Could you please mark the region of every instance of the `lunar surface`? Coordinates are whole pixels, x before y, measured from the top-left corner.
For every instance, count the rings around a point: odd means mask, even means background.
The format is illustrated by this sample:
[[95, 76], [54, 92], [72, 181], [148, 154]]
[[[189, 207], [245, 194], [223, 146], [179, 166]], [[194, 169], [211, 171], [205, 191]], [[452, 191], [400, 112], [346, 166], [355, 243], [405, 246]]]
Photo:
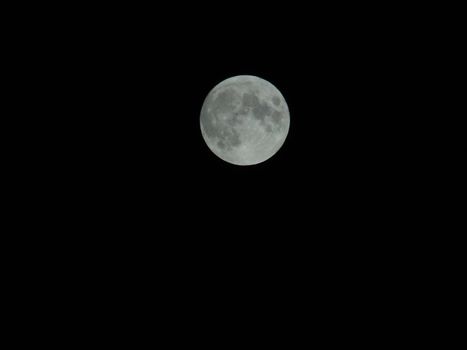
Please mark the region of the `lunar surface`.
[[278, 89], [267, 81], [258, 77], [247, 75], [243, 75], [226, 79], [214, 87], [207, 96], [202, 107], [200, 119], [201, 130], [204, 140], [212, 152], [225, 161], [238, 165], [253, 165], [263, 162], [273, 156], [282, 146], [287, 136], [290, 123], [290, 117], [288, 107], [284, 98]]

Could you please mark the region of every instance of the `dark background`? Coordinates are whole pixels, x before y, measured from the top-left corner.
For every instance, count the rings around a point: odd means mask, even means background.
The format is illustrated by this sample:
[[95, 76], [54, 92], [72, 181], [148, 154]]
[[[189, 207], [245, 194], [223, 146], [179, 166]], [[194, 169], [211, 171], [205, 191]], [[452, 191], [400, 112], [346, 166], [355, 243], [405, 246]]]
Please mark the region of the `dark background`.
[[[322, 257], [331, 254], [339, 259], [352, 260], [354, 255], [378, 255], [381, 249], [389, 250], [395, 237], [410, 210], [412, 184], [417, 182], [417, 175], [411, 171], [419, 159], [413, 135], [417, 133], [417, 122], [412, 104], [417, 60], [412, 53], [418, 42], [416, 30], [410, 30], [409, 9], [402, 13], [390, 9], [347, 6], [273, 7], [237, 6], [204, 9], [184, 7], [185, 11], [157, 7], [113, 6], [65, 8], [51, 21], [42, 21], [40, 31], [30, 33], [38, 74], [37, 87], [46, 97], [37, 102], [46, 109], [45, 127], [51, 137], [42, 140], [50, 147], [43, 155], [44, 172], [57, 191], [58, 205], [78, 228], [101, 232], [92, 238], [105, 245], [119, 237], [119, 244], [145, 248], [165, 242], [176, 251], [181, 243], [191, 253], [202, 251], [220, 253], [247, 250], [307, 258], [309, 249]], [[223, 162], [208, 150], [200, 133], [199, 113], [206, 94], [220, 81], [238, 74], [256, 75], [273, 83], [284, 94], [292, 116], [290, 130], [285, 144], [273, 158], [257, 166], [241, 167]]]
[[[59, 35], [51, 63], [59, 79], [53, 81], [59, 103], [53, 123], [57, 135], [68, 146], [63, 148], [64, 169], [73, 181], [77, 193], [84, 194], [92, 207], [102, 204], [103, 214], [120, 214], [142, 215], [132, 224], [175, 218], [166, 229], [183, 230], [182, 223], [193, 222], [192, 230], [204, 229], [207, 222], [215, 223], [213, 231], [235, 228], [237, 232], [255, 232], [258, 236], [283, 231], [298, 232], [309, 237], [309, 230], [324, 228], [341, 232], [357, 225], [356, 231], [382, 230], [406, 174], [403, 169], [413, 161], [408, 144], [414, 123], [410, 115], [414, 113], [406, 103], [411, 97], [410, 56], [406, 49], [412, 44], [410, 38], [401, 38], [388, 12], [375, 8], [372, 16], [353, 7], [267, 10], [251, 8], [247, 11], [223, 8], [203, 15], [181, 15], [175, 10], [124, 8], [98, 8], [75, 20], [70, 29]], [[237, 167], [224, 162], [213, 155], [205, 145], [199, 129], [199, 112], [205, 96], [220, 81], [237, 74], [253, 74], [270, 81], [279, 88], [287, 100], [291, 115], [290, 133], [282, 149], [269, 161], [253, 167]]]
[[[40, 214], [33, 220], [36, 226], [47, 227], [47, 233], [36, 239], [54, 253], [44, 256], [54, 269], [61, 268], [60, 281], [78, 293], [90, 293], [110, 309], [119, 292], [139, 295], [134, 304], [152, 309], [151, 294], [162, 293], [163, 303], [203, 313], [202, 304], [221, 303], [242, 310], [242, 298], [255, 304], [259, 313], [311, 307], [324, 313], [331, 309], [340, 314], [355, 315], [367, 306], [369, 318], [379, 314], [378, 308], [396, 308], [401, 286], [416, 277], [416, 266], [406, 267], [418, 238], [406, 233], [416, 230], [417, 222], [413, 220], [419, 173], [414, 170], [421, 157], [414, 137], [419, 131], [415, 107], [410, 103], [415, 97], [417, 58], [411, 54], [419, 42], [416, 29], [411, 31], [409, 10], [347, 5], [283, 7], [234, 3], [220, 7], [166, 9], [152, 4], [145, 7], [122, 5], [51, 9], [52, 20], [39, 20], [41, 30], [27, 32], [31, 49], [23, 64], [31, 73], [32, 91], [40, 91], [40, 98], [32, 103], [42, 117], [34, 123], [41, 129], [40, 146], [29, 151], [35, 156], [32, 184], [38, 193], [30, 204]], [[257, 75], [271, 82], [284, 94], [292, 117], [287, 141], [274, 157], [256, 166], [238, 167], [219, 160], [206, 146], [200, 132], [199, 115], [204, 98], [215, 85], [226, 78], [241, 74]], [[289, 304], [271, 308], [274, 297]]]

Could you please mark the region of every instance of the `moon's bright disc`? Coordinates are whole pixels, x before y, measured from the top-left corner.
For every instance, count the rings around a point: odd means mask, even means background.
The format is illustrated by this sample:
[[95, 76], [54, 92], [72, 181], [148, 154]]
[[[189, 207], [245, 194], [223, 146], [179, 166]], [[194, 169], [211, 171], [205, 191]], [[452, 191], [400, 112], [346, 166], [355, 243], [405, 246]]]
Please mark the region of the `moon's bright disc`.
[[213, 153], [227, 162], [238, 165], [251, 165], [260, 163], [272, 157], [282, 146], [287, 136], [290, 124], [290, 117], [288, 107], [284, 98], [278, 89], [267, 81], [254, 76], [243, 75], [230, 78], [220, 83], [212, 89], [206, 98], [202, 107], [200, 119], [201, 130], [204, 140]]

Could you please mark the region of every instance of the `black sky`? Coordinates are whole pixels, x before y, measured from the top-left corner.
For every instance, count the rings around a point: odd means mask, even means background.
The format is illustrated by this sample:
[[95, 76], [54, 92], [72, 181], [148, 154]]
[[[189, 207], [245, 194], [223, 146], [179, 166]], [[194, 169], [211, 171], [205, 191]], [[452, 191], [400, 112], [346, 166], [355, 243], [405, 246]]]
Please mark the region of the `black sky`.
[[[95, 239], [105, 243], [114, 235], [131, 245], [153, 246], [165, 241], [173, 249], [214, 251], [263, 250], [269, 245], [273, 252], [303, 258], [309, 248], [322, 256], [329, 254], [344, 260], [356, 253], [381, 252], [404, 216], [408, 215], [406, 188], [415, 181], [410, 171], [416, 161], [409, 141], [414, 125], [404, 104], [410, 97], [410, 67], [414, 64], [407, 53], [411, 39], [404, 41], [389, 13], [382, 9], [364, 9], [349, 7], [251, 8], [246, 12], [225, 7], [204, 13], [161, 9], [152, 5], [145, 8], [97, 8], [80, 16], [64, 16], [62, 20], [68, 29], [56, 34], [51, 44], [56, 53], [47, 61], [58, 73], [53, 83], [59, 103], [52, 128], [65, 147], [58, 149], [60, 161], [53, 179], [62, 184], [62, 200], [73, 198], [75, 221], [80, 226], [90, 225], [109, 232]], [[287, 100], [291, 116], [290, 132], [284, 146], [273, 158], [256, 166], [240, 167], [225, 163], [209, 151], [200, 134], [199, 115], [205, 95], [220, 81], [238, 74], [258, 75], [276, 85]], [[123, 234], [135, 231], [136, 239]], [[45, 44], [38, 49], [47, 52]]]
[[[256, 321], [254, 312], [280, 325], [284, 323], [307, 334], [313, 327], [300, 320], [309, 316], [331, 335], [324, 340], [342, 338], [335, 328], [370, 332], [380, 325], [372, 320], [397, 312], [420, 271], [415, 252], [419, 251], [420, 231], [416, 215], [420, 200], [430, 195], [417, 168], [423, 159], [422, 144], [418, 143], [421, 118], [416, 100], [420, 61], [414, 53], [419, 41], [418, 28], [411, 32], [408, 8], [347, 4], [257, 4], [236, 2], [211, 5], [172, 3], [172, 9], [154, 2], [147, 4], [113, 4], [43, 9], [49, 17], [36, 16], [39, 30], [26, 30], [26, 40], [17, 43], [27, 51], [19, 62], [27, 78], [17, 80], [36, 97], [20, 102], [33, 110], [31, 120], [17, 118], [34, 133], [36, 145], [26, 147], [29, 159], [17, 160], [28, 166], [21, 179], [28, 196], [16, 196], [37, 214], [21, 214], [20, 221], [31, 224], [30, 237], [18, 235], [39, 257], [26, 267], [40, 279], [26, 291], [43, 290], [54, 298], [65, 298], [63, 313], [74, 316], [69, 307], [82, 309], [84, 323], [112, 324], [95, 316], [99, 311], [114, 320], [141, 321], [153, 331], [152, 318], [159, 318], [181, 338], [177, 322], [199, 325], [202, 315], [224, 328], [220, 319], [236, 315], [241, 325]], [[200, 131], [199, 118], [205, 95], [222, 80], [240, 74], [256, 75], [271, 82], [282, 92], [289, 106], [291, 122], [288, 137], [279, 152], [266, 162], [242, 168], [222, 161], [207, 148]], [[366, 318], [364, 327], [355, 323], [358, 317]], [[124, 317], [134, 311], [145, 315]]]

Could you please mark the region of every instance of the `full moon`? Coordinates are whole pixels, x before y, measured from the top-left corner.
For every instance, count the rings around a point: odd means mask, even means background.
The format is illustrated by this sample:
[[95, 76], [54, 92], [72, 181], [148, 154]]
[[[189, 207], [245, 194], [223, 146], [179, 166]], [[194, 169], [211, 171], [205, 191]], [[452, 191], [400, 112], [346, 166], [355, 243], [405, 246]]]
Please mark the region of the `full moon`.
[[223, 160], [236, 165], [254, 165], [265, 161], [273, 156], [282, 146], [287, 136], [290, 124], [290, 117], [288, 107], [284, 98], [278, 89], [269, 82], [256, 76], [242, 75], [226, 79], [214, 87], [207, 96], [201, 109], [200, 122], [202, 135], [207, 145], [213, 153]]

